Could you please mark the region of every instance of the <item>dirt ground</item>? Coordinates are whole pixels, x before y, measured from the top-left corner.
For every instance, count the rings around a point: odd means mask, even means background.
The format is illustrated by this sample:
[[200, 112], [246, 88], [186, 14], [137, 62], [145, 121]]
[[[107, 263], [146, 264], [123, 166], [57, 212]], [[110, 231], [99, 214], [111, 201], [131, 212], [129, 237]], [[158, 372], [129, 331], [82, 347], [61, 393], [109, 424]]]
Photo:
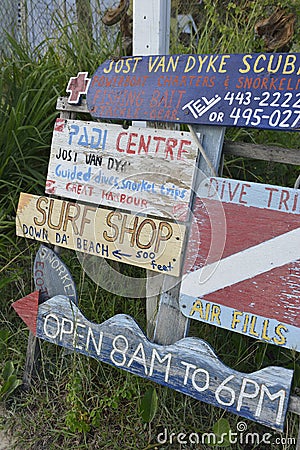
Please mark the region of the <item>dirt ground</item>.
[[[0, 450], [9, 450], [13, 448], [13, 440], [4, 430], [0, 429]], [[0, 404], [0, 420], [5, 417], [6, 413], [4, 408]]]
[[4, 432], [2, 431], [0, 431], [0, 450], [8, 450], [12, 448], [12, 442], [9, 440], [7, 438]]

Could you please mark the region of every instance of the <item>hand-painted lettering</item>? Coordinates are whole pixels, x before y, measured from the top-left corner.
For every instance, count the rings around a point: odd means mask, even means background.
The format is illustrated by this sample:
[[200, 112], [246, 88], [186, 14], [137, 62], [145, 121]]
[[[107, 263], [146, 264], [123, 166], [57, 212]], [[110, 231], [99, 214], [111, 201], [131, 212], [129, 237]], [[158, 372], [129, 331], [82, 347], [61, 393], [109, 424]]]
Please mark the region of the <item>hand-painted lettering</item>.
[[110, 61], [108, 68], [106, 68], [102, 71], [106, 74], [108, 74], [113, 71], [113, 72], [118, 73], [122, 73], [126, 74], [130, 72], [135, 73], [138, 63], [138, 62], [142, 60], [142, 57], [131, 57], [129, 58], [121, 58], [117, 61], [113, 60]]
[[225, 68], [227, 61], [225, 61], [230, 59], [230, 55], [204, 55], [206, 56], [200, 55], [195, 56], [189, 55], [184, 70], [185, 73], [189, 72], [195, 68], [196, 68], [198, 73], [204, 72], [206, 73], [210, 72], [219, 73], [227, 73], [227, 69]]
[[148, 68], [149, 73], [154, 72], [163, 72], [161, 73], [172, 71], [170, 72], [174, 72], [176, 71], [179, 59], [179, 56], [175, 56], [175, 57], [171, 55], [172, 56], [154, 56], [156, 57], [151, 56], [149, 57]]
[[286, 342], [286, 337], [283, 333], [288, 332], [287, 327], [282, 324], [277, 324], [273, 330], [270, 327], [270, 319], [264, 319], [260, 324], [258, 328], [257, 323], [257, 317], [254, 315], [249, 313], [245, 313], [237, 310], [233, 310], [232, 314], [231, 329], [237, 331], [248, 334], [253, 337], [259, 338], [267, 341], [271, 341], [279, 345], [284, 345]]
[[179, 160], [186, 159], [186, 153], [187, 155], [191, 152], [192, 140], [182, 139], [157, 135], [147, 135], [123, 131], [116, 137], [116, 150], [119, 152], [134, 155], [143, 155], [164, 156], [165, 159], [175, 160], [175, 159]]
[[296, 55], [290, 54], [267, 54], [261, 54], [257, 56], [255, 55], [247, 54], [243, 56], [243, 61], [244, 67], [240, 67], [239, 70], [240, 73], [247, 73], [251, 70], [255, 73], [264, 73], [262, 72], [273, 74], [280, 72], [280, 71], [284, 74], [293, 74], [300, 75], [300, 70], [299, 66], [296, 66]]
[[[171, 224], [167, 222], [161, 222], [157, 225], [152, 219], [144, 219], [136, 215], [131, 223], [127, 214], [123, 214], [113, 211], [108, 214], [106, 221], [107, 225], [112, 229], [113, 233], [111, 234], [105, 229], [103, 233], [103, 236], [106, 241], [113, 242], [118, 240], [121, 244], [124, 243], [125, 236], [130, 239], [129, 242], [131, 247], [136, 246], [141, 249], [149, 249], [153, 247], [153, 250], [156, 254], [159, 250], [162, 242], [168, 241], [173, 236], [173, 230]], [[120, 223], [114, 223], [115, 220]]]
[[64, 178], [74, 181], [72, 180], [86, 181], [86, 182], [90, 181], [91, 177], [92, 170], [90, 166], [86, 171], [84, 171], [78, 170], [78, 166], [74, 165], [71, 169], [68, 168], [64, 169], [64, 167], [60, 164], [58, 164], [55, 168], [55, 176], [59, 178]]
[[247, 183], [233, 181], [225, 179], [219, 180], [215, 178], [210, 178], [209, 185], [207, 191], [208, 198], [213, 198], [218, 199], [225, 202], [230, 202], [243, 204], [247, 204], [247, 199], [245, 198], [249, 192], [247, 190], [251, 189], [251, 185]]

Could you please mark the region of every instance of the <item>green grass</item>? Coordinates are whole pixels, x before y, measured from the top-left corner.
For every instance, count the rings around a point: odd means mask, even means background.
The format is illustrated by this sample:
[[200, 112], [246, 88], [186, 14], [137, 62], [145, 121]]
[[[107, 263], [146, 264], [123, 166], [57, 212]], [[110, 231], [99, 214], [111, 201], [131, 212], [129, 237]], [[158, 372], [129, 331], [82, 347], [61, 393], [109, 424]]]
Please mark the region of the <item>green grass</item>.
[[[55, 346], [43, 343], [40, 376], [31, 391], [18, 390], [6, 400], [7, 416], [0, 424], [2, 428], [9, 428], [16, 437], [19, 448], [30, 449], [128, 449], [181, 448], [179, 444], [158, 446], [157, 435], [166, 428], [169, 434], [210, 432], [218, 420], [226, 418], [234, 432], [241, 418], [140, 378], [75, 353], [67, 354]], [[18, 198], [21, 191], [42, 194], [44, 189], [53, 124], [56, 116], [55, 105], [57, 97], [64, 94], [68, 79], [79, 71], [93, 73], [99, 64], [114, 53], [119, 51], [120, 39], [110, 43], [104, 36], [102, 42], [85, 42], [69, 23], [60, 29], [60, 39], [45, 42], [33, 50], [9, 37], [12, 52], [1, 57], [0, 88], [0, 282], [1, 297], [0, 318], [0, 370], [9, 361], [13, 361], [18, 375], [22, 378], [27, 344], [27, 329], [11, 308], [12, 302], [33, 291], [32, 268], [38, 244], [15, 236], [14, 225]], [[253, 28], [257, 20], [263, 17], [270, 0], [246, 2], [203, 2], [199, 21], [199, 40], [192, 39], [188, 46], [180, 43], [176, 34], [171, 37], [171, 53], [253, 52], [262, 50], [262, 42], [255, 38]], [[212, 326], [192, 322], [190, 335], [201, 337], [212, 345], [221, 360], [232, 368], [244, 372], [250, 372], [273, 364], [294, 369], [293, 392], [300, 390], [300, 361], [298, 353], [268, 345]], [[88, 319], [100, 323], [120, 312], [131, 314], [145, 331], [146, 327], [145, 300], [119, 297], [103, 290], [85, 275], [74, 252], [64, 251], [61, 256], [68, 266], [76, 282], [79, 295], [79, 306]], [[231, 177], [289, 186], [292, 186], [300, 170], [287, 165], [252, 161], [234, 157], [226, 159], [224, 174]], [[226, 139], [295, 148], [299, 147], [298, 134], [238, 129], [227, 129]], [[140, 411], [140, 400], [150, 387], [155, 387], [158, 395], [158, 409], [152, 423], [144, 423]], [[286, 437], [296, 437], [299, 424], [297, 417], [288, 412], [286, 431]], [[246, 421], [248, 431], [277, 434], [254, 422]], [[293, 8], [299, 16], [298, 2], [281, 1], [282, 6]], [[128, 276], [139, 276], [137, 269], [126, 267], [122, 268]], [[297, 29], [292, 50], [299, 50], [299, 29]], [[255, 448], [237, 444], [234, 448], [249, 450]], [[293, 445], [286, 444], [282, 449], [294, 449]], [[278, 450], [278, 444], [266, 448]]]

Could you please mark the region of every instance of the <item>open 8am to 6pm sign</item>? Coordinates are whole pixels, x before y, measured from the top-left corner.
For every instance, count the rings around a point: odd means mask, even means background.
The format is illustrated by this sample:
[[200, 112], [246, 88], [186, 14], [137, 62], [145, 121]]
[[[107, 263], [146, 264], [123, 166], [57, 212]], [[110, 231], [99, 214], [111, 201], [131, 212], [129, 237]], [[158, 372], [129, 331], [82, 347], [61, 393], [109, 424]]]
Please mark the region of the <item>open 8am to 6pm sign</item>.
[[[300, 190], [269, 185], [218, 178], [212, 178], [200, 186], [194, 210], [194, 216], [201, 230], [200, 237], [201, 241], [199, 254], [195, 256], [193, 237], [189, 241], [187, 261], [195, 261], [191, 273], [186, 274], [181, 285], [180, 304], [182, 313], [187, 317], [206, 322], [274, 344], [300, 351], [300, 289], [299, 285], [300, 273]], [[210, 223], [217, 219], [214, 215], [214, 204], [221, 202], [225, 213], [226, 231], [226, 241], [222, 257], [219, 261], [210, 255], [208, 262], [211, 234]]]
[[53, 134], [46, 187], [47, 193], [92, 203], [142, 212], [160, 217], [179, 218], [184, 221], [187, 217], [198, 147], [193, 144], [189, 133], [176, 131], [133, 127], [126, 129], [119, 125], [61, 119], [57, 119]]
[[197, 338], [184, 338], [172, 345], [164, 346], [150, 342], [136, 323], [130, 316], [119, 314], [100, 324], [91, 323], [81, 312], [74, 303], [64, 296], [56, 296], [39, 305], [38, 300], [38, 291], [15, 302], [12, 306], [37, 337], [117, 367], [134, 374], [174, 389], [201, 401], [204, 401], [241, 416], [282, 431], [288, 403], [293, 371], [279, 367], [269, 367], [252, 373], [246, 374], [230, 369], [221, 362], [207, 343]]
[[181, 250], [185, 232], [185, 226], [161, 220], [132, 215], [128, 213], [101, 208], [90, 205], [69, 202], [57, 199], [21, 193], [18, 206], [16, 222], [16, 231], [17, 235], [56, 245], [86, 253], [118, 261], [156, 271], [178, 276], [181, 268]]
[[100, 66], [92, 77], [87, 94], [87, 102], [90, 113], [96, 118], [111, 118], [145, 120], [153, 120], [194, 124], [210, 124], [226, 126], [251, 127], [284, 130], [297, 130], [300, 126], [300, 54], [271, 53], [273, 54], [236, 54], [198, 55], [138, 56], [106, 61]]

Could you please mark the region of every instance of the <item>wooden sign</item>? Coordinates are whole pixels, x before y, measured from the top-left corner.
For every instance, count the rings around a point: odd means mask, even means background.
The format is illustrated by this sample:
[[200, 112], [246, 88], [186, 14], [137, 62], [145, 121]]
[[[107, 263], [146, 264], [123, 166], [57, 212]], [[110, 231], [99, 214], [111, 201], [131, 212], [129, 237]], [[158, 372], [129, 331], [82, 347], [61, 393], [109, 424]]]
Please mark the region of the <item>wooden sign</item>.
[[86, 72], [78, 72], [77, 76], [75, 77], [71, 77], [67, 86], [66, 91], [68, 93], [70, 93], [68, 100], [68, 103], [72, 104], [76, 104], [80, 103], [81, 98], [81, 94], [82, 95], [86, 94], [89, 86], [90, 80], [88, 77], [88, 73]]
[[[185, 272], [192, 265], [191, 272], [185, 275], [181, 287], [180, 303], [182, 313], [187, 317], [202, 321], [270, 343], [300, 351], [300, 290], [299, 285], [300, 263], [300, 190], [221, 178], [211, 178], [200, 186], [194, 210], [194, 215], [200, 230], [200, 243], [190, 238]], [[220, 219], [214, 213], [216, 204], [221, 204], [224, 210], [226, 227], [226, 242], [221, 260], [210, 253], [212, 230], [211, 224]]]
[[40, 303], [56, 295], [65, 295], [77, 305], [78, 301], [76, 287], [75, 283], [67, 267], [55, 252], [48, 247], [42, 244], [39, 248], [34, 261], [33, 274], [35, 289], [40, 291]]
[[290, 393], [293, 371], [279, 367], [270, 367], [248, 374], [240, 373], [225, 366], [206, 342], [197, 338], [185, 338], [172, 345], [163, 346], [150, 342], [133, 319], [127, 315], [119, 314], [100, 324], [91, 323], [72, 302], [61, 296], [54, 297], [39, 306], [37, 301], [33, 302], [31, 296], [29, 300], [25, 298], [12, 304], [16, 311], [31, 328], [31, 330], [37, 337], [66, 348], [91, 357], [150, 380], [174, 389], [201, 401], [209, 403], [241, 416], [282, 431]]
[[288, 131], [300, 129], [300, 53], [261, 53], [259, 54], [226, 54], [147, 56], [137, 56], [105, 61], [92, 77], [87, 94], [87, 102], [89, 110], [93, 117], [175, 122], [182, 123], [261, 128]]
[[56, 122], [53, 135], [46, 187], [46, 193], [97, 204], [150, 214], [157, 216], [177, 219], [177, 212], [180, 208], [180, 219], [187, 217], [198, 147], [193, 143], [189, 133], [176, 131], [147, 128], [130, 127], [126, 129], [119, 125], [69, 120], [58, 118]]
[[67, 201], [47, 197], [21, 193], [18, 206], [16, 224], [16, 235], [49, 243], [81, 252], [114, 260], [170, 275], [178, 276], [181, 268], [181, 252], [185, 231], [184, 225], [180, 225], [172, 222], [132, 215], [127, 213], [79, 203], [72, 203]]

